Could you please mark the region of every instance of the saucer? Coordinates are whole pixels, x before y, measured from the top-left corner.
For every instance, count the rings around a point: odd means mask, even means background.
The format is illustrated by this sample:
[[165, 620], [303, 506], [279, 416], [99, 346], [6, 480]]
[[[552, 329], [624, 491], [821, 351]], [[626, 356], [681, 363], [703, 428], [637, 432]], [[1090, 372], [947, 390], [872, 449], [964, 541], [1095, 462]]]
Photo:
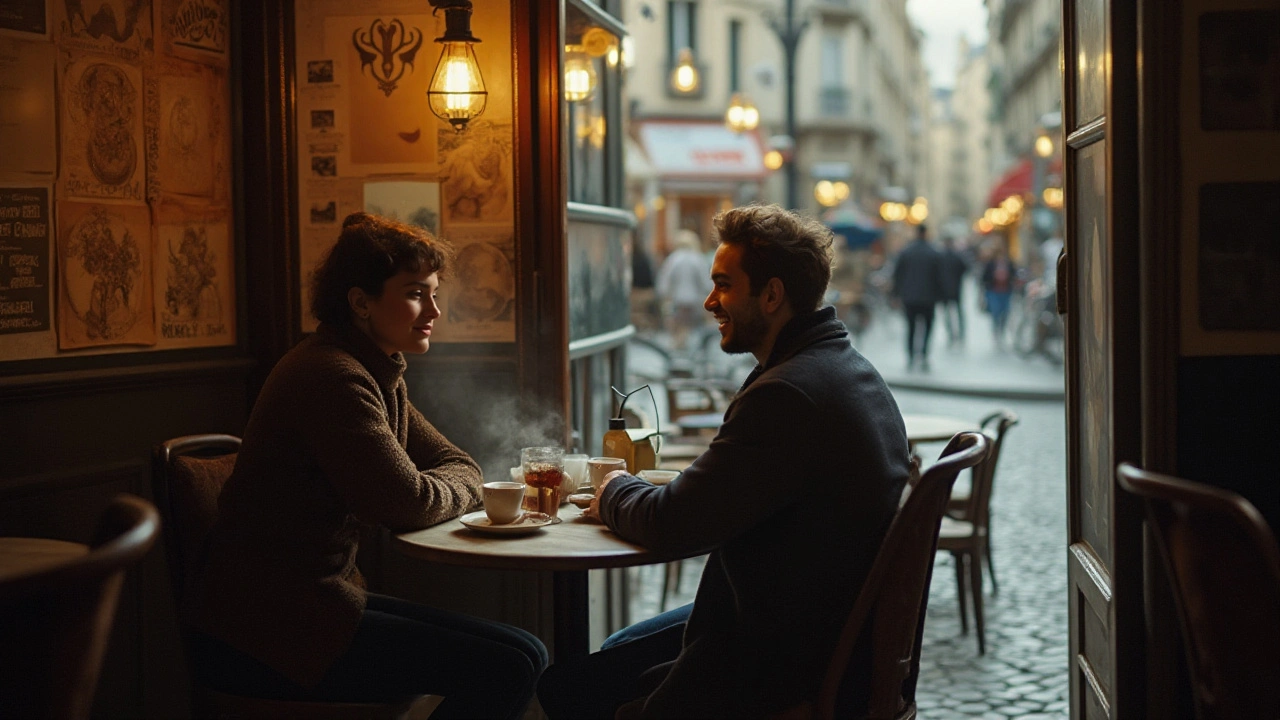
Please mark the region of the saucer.
[[525, 512], [512, 523], [502, 524], [493, 524], [485, 512], [481, 510], [464, 515], [458, 519], [464, 525], [472, 530], [483, 533], [516, 535], [532, 533], [553, 523], [553, 519], [542, 513], [535, 513]]

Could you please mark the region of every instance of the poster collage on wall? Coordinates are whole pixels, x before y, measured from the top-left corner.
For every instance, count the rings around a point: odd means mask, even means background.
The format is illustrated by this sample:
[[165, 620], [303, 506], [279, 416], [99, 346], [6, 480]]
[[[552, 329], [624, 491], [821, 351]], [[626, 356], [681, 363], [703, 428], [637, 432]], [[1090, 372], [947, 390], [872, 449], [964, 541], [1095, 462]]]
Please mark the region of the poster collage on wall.
[[510, 20], [508, 10], [476, 1], [471, 32], [482, 41], [473, 46], [489, 96], [486, 111], [459, 133], [430, 113], [425, 95], [442, 47], [432, 40], [444, 34], [444, 14], [433, 15], [428, 3], [381, 0], [355, 5], [345, 0], [296, 0], [295, 9], [297, 140], [300, 228], [299, 269], [304, 331], [314, 330], [316, 322], [309, 312], [309, 281], [314, 268], [337, 239], [344, 217], [359, 210], [415, 225], [447, 239], [457, 251], [453, 267], [440, 289], [441, 318], [432, 335], [435, 342], [514, 342], [515, 262], [513, 155], [514, 140], [511, 107]]
[[0, 160], [0, 361], [54, 357], [70, 353], [154, 350], [236, 344], [231, 158], [228, 0], [115, 0], [110, 3], [83, 3], [78, 0], [22, 0], [0, 17]]

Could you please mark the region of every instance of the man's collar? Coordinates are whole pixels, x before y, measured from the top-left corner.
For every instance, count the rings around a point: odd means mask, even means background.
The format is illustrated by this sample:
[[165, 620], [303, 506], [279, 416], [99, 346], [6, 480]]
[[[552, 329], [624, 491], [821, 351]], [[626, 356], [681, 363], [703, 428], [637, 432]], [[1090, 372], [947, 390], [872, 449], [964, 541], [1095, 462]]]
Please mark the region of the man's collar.
[[847, 336], [847, 330], [837, 318], [834, 307], [826, 306], [815, 311], [794, 316], [781, 329], [776, 337], [768, 359], [763, 367], [767, 369], [784, 361], [803, 348], [817, 341], [831, 337]]

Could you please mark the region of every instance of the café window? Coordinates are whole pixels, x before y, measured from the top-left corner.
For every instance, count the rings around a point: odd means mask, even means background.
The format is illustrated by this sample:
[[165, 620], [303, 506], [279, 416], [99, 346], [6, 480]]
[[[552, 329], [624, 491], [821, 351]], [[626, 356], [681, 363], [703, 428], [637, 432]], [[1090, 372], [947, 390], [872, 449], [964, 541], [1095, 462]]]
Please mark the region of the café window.
[[622, 73], [625, 62], [622, 40], [622, 26], [609, 14], [586, 2], [571, 2], [566, 5], [566, 41], [563, 66], [564, 109], [569, 138], [569, 201], [578, 203], [613, 206], [620, 202], [621, 160], [620, 114]]

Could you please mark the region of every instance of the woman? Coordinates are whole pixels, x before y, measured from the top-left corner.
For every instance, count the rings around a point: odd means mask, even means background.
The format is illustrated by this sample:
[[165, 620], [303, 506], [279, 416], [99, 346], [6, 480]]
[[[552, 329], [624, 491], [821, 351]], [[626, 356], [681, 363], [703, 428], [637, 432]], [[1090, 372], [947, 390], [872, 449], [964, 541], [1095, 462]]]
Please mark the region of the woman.
[[277, 363], [255, 404], [234, 469], [219, 498], [219, 514], [186, 612], [193, 628], [194, 669], [203, 684], [216, 690], [259, 697], [358, 702], [393, 700], [417, 694], [438, 694], [445, 698], [432, 717], [515, 718], [522, 714], [548, 658], [543, 644], [523, 630], [366, 592], [354, 562], [361, 525], [374, 522], [400, 533], [454, 518], [479, 503], [482, 471], [469, 456], [445, 439], [408, 401], [403, 353], [426, 353], [439, 311], [435, 295], [451, 256], [448, 245], [423, 230], [358, 212], [345, 219], [338, 241], [316, 271], [312, 283], [312, 308], [320, 327]]
[[1016, 279], [1017, 268], [1011, 261], [1003, 244], [997, 244], [994, 249], [994, 256], [985, 264], [981, 280], [984, 291], [987, 312], [991, 315], [994, 337], [997, 348], [1004, 348], [1005, 329], [1010, 308], [1010, 301]]

